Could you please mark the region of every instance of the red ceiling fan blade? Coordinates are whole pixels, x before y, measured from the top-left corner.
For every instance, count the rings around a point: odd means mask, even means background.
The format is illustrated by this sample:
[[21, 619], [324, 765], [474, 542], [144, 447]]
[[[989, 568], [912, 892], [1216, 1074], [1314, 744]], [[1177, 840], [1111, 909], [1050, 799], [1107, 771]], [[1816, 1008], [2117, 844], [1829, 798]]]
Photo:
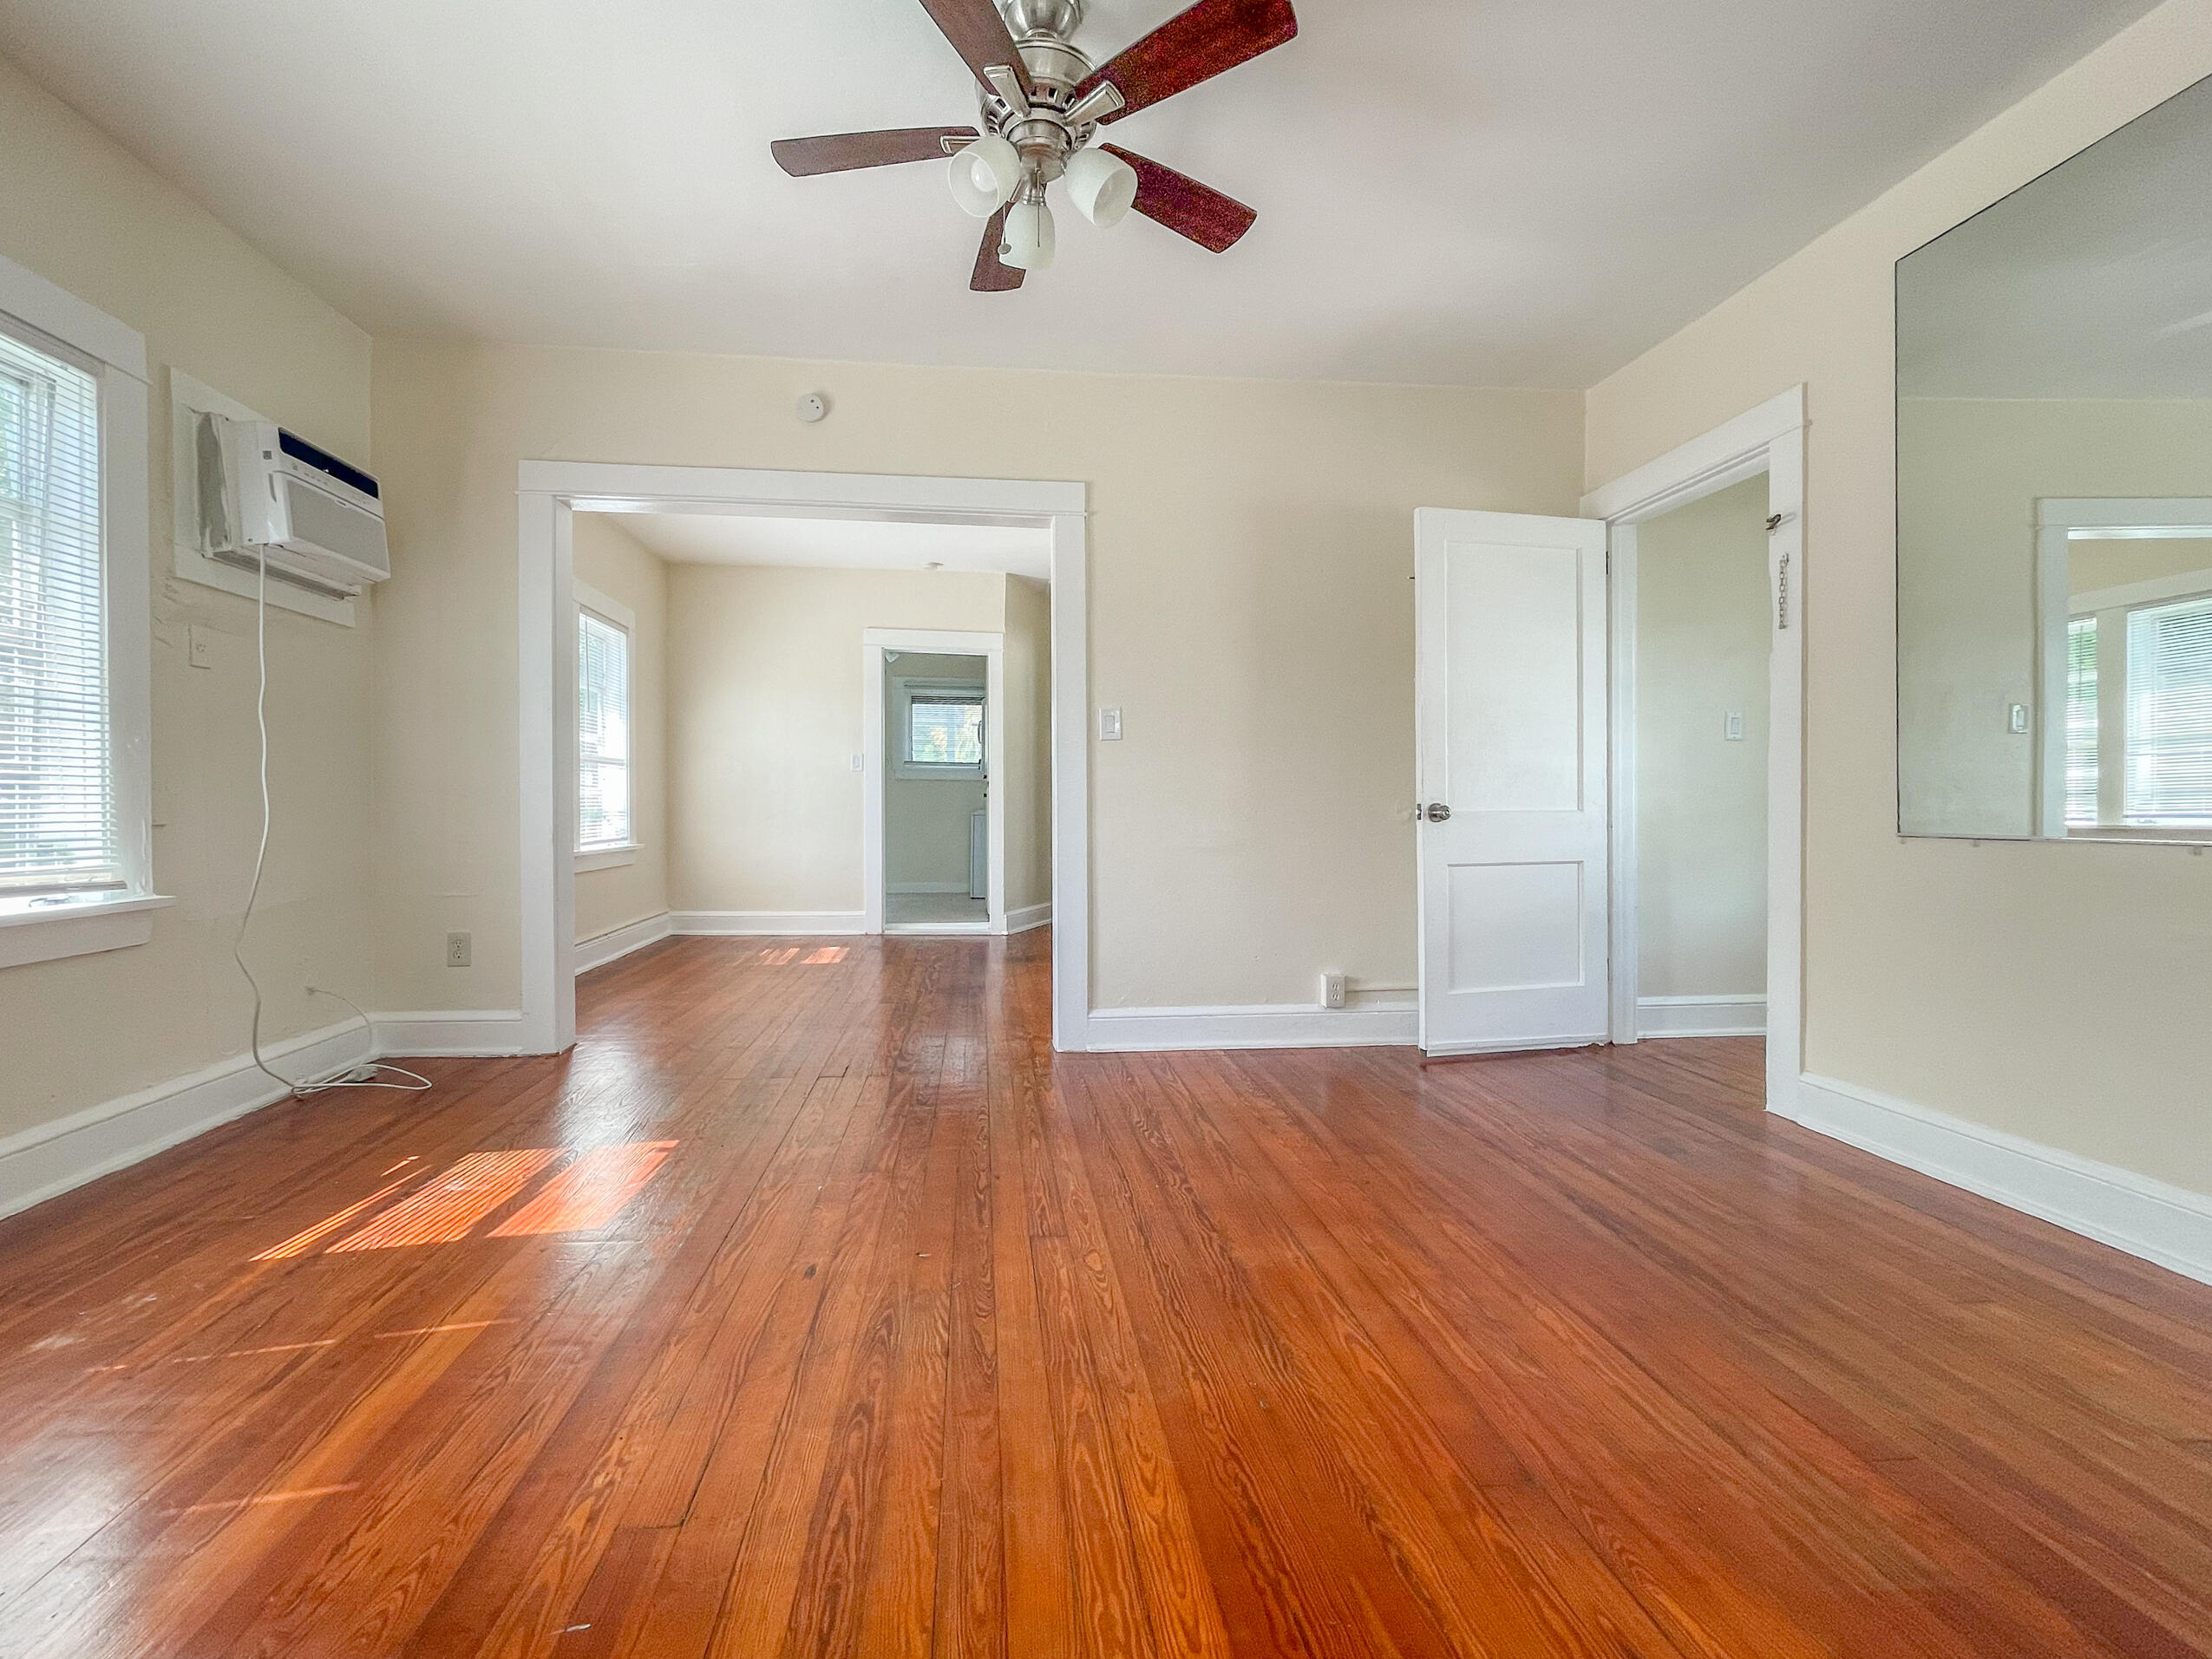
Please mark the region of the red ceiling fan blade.
[[1215, 253], [1223, 252], [1240, 239], [1256, 220], [1257, 212], [1225, 194], [1159, 163], [1111, 144], [1100, 147], [1132, 167], [1139, 177], [1138, 191], [1133, 204], [1135, 210]]
[[1290, 0], [1201, 0], [1095, 71], [1076, 90], [1078, 100], [1103, 82], [1111, 82], [1125, 101], [1122, 108], [1102, 119], [1109, 122], [1161, 101], [1290, 41], [1297, 34], [1297, 21]]
[[1025, 271], [1003, 264], [998, 256], [1004, 239], [1006, 209], [1003, 207], [991, 216], [985, 227], [971, 282], [972, 290], [979, 292], [1004, 292], [1018, 289], [1024, 281]]
[[887, 130], [777, 140], [770, 147], [773, 158], [788, 174], [797, 177], [947, 158], [945, 140], [972, 140], [979, 135], [974, 127], [927, 127]]
[[921, 0], [921, 4], [979, 82], [986, 85], [985, 70], [1002, 66], [1012, 69], [1025, 95], [1033, 95], [1034, 88], [1006, 23], [991, 0]]

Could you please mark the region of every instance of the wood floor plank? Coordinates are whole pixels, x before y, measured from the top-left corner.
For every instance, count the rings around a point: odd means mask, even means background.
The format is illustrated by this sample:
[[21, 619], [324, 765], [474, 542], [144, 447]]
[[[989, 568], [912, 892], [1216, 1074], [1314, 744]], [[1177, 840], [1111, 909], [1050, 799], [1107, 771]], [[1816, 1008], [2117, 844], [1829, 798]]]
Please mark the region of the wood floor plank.
[[[1395, 1049], [1080, 1056], [1052, 1052], [1049, 934], [1000, 939], [671, 940], [580, 980], [579, 1048], [558, 1059], [425, 1061], [428, 1095], [327, 1097], [269, 1109], [0, 1225], [0, 1654], [128, 1659], [231, 1654], [585, 1659], [1815, 1659], [1817, 1655], [2212, 1659], [2212, 1291], [1767, 1116], [1760, 1044], [1731, 1038], [1433, 1064]], [[455, 1237], [329, 1253], [464, 1158], [514, 1153], [534, 1173]], [[585, 1154], [644, 1176], [598, 1212], [540, 1196]], [[501, 1237], [520, 1212], [576, 1230]]]

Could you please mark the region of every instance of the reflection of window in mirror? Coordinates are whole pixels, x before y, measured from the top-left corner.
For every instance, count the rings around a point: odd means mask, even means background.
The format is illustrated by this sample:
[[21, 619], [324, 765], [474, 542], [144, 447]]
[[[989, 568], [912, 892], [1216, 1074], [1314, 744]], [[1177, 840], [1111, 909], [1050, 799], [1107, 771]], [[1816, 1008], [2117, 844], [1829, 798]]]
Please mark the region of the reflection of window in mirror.
[[2212, 526], [2164, 525], [2132, 527], [2132, 534], [2071, 531], [2065, 545], [2066, 606], [2064, 625], [2063, 819], [2065, 833], [2212, 831]]

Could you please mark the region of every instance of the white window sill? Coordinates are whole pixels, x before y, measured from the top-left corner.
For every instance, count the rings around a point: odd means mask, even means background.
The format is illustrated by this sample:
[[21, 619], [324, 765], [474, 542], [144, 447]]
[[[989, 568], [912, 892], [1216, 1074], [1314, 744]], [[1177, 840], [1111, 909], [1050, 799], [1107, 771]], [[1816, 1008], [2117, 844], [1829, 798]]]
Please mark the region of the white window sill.
[[575, 870], [579, 873], [633, 865], [642, 847], [638, 844], [631, 843], [619, 846], [595, 848], [575, 854]]
[[60, 903], [0, 898], [0, 969], [145, 944], [152, 937], [153, 911], [176, 903], [173, 898], [158, 895], [101, 896], [74, 898]]

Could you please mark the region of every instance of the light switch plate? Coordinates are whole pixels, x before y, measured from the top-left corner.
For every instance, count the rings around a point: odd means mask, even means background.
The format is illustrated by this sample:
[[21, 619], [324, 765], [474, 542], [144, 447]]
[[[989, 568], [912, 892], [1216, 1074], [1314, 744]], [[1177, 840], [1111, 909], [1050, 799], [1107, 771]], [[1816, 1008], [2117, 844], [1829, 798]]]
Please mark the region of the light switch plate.
[[1745, 720], [1743, 712], [1731, 711], [1726, 714], [1724, 722], [1724, 738], [1730, 741], [1743, 741], [1745, 736]]
[[2026, 705], [2016, 702], [2009, 705], [2008, 728], [2012, 735], [2025, 735], [2029, 729], [2029, 712]]
[[1121, 741], [1122, 737], [1122, 710], [1118, 708], [1102, 708], [1099, 712], [1099, 737], [1102, 741]]

